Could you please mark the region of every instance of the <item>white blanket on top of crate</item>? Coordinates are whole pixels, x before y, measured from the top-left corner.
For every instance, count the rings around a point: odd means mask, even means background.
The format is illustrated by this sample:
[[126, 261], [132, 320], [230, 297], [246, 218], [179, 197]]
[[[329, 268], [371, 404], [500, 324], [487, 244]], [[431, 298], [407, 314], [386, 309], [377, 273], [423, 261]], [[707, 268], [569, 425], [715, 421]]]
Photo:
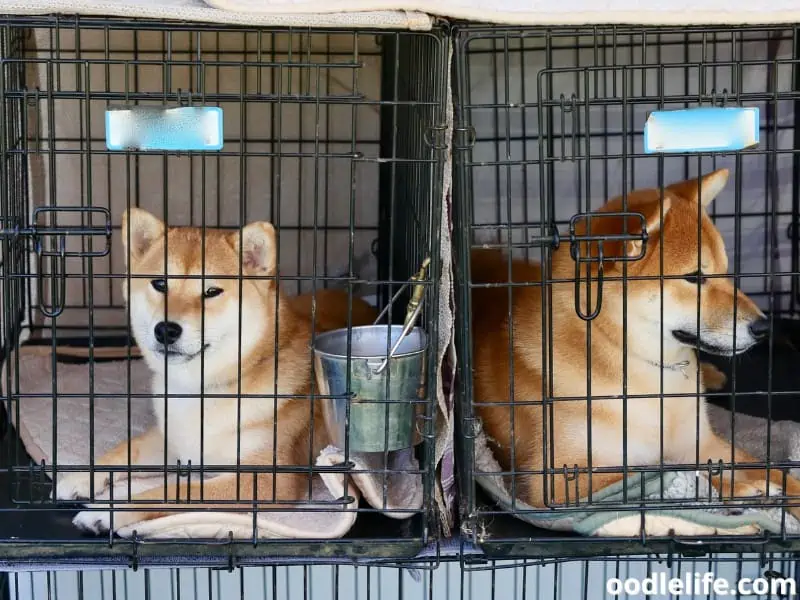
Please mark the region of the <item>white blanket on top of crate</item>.
[[[583, 511], [565, 511], [536, 509], [518, 500], [512, 501], [509, 478], [496, 474], [502, 470], [493, 455], [484, 432], [479, 432], [475, 439], [476, 481], [498, 505], [500, 509], [512, 512], [520, 519], [542, 528], [575, 532], [583, 535], [637, 537], [643, 532], [649, 536], [695, 536], [759, 534], [764, 532], [800, 534], [800, 522], [787, 512], [784, 517], [782, 509], [774, 506], [761, 509], [739, 507], [731, 503], [723, 508], [711, 508], [711, 501], [719, 505], [717, 493], [702, 472], [665, 471], [662, 478], [659, 474], [631, 475], [626, 482], [615, 483], [595, 493], [592, 500], [595, 504]], [[708, 411], [712, 426], [719, 435], [729, 440], [732, 426], [736, 433], [737, 444], [759, 460], [765, 459], [767, 422], [762, 418], [736, 413], [733, 425], [730, 411], [709, 404]], [[789, 421], [772, 422], [770, 433], [770, 455], [774, 462], [800, 462], [800, 423]], [[662, 499], [668, 508], [648, 508], [643, 517], [640, 510], [600, 509], [601, 503], [625, 503], [631, 507], [652, 505]], [[792, 468], [792, 474], [798, 477], [800, 470]], [[585, 498], [574, 505], [588, 504]], [[627, 496], [623, 497], [623, 487], [627, 487]]]
[[795, 0], [777, 0], [765, 4], [743, 0], [675, 0], [660, 3], [637, 0], [563, 0], [559, 3], [548, 0], [444, 0], [436, 3], [425, 0], [205, 0], [138, 0], [130, 2], [116, 2], [108, 0], [0, 0], [0, 13], [31, 14], [47, 14], [51, 13], [100, 15], [253, 25], [318, 27], [375, 27], [420, 30], [430, 29], [433, 21], [426, 13], [442, 17], [488, 23], [524, 25], [642, 24], [659, 25], [800, 23], [800, 4]]
[[437, 2], [426, 0], [205, 0], [211, 5], [222, 9], [251, 15], [310, 12], [314, 13], [381, 10], [401, 10], [425, 12], [447, 18], [468, 20], [477, 22], [525, 25], [569, 25], [621, 23], [658, 25], [792, 23], [800, 21], [800, 4], [795, 0], [778, 0], [767, 3], [749, 2], [745, 0], [673, 0], [661, 3], [638, 0], [563, 0], [557, 3], [550, 0], [444, 0]]
[[[128, 354], [125, 348], [96, 348], [94, 356], [117, 359], [94, 363], [91, 385], [89, 362], [71, 364], [67, 360], [71, 355], [86, 359], [86, 349], [58, 346], [55, 374], [52, 346], [25, 345], [3, 364], [1, 381], [13, 381], [11, 395], [20, 397], [11, 403], [11, 418], [28, 453], [35, 462], [49, 468], [53, 465], [87, 465], [93, 445], [95, 459], [129, 437], [143, 433], [154, 423], [149, 401], [150, 374], [144, 360], [118, 360]], [[390, 463], [384, 470], [374, 455], [351, 453], [348, 458], [354, 465], [348, 474], [329, 472], [314, 478], [311, 504], [303, 507], [310, 510], [291, 512], [267, 512], [267, 507], [254, 520], [252, 512], [183, 512], [129, 526], [116, 531], [123, 537], [136, 536], [146, 538], [228, 538], [284, 538], [329, 539], [342, 537], [354, 526], [361, 496], [375, 510], [395, 519], [406, 519], [422, 507], [423, 490], [418, 463], [411, 453], [395, 452], [390, 458]], [[97, 492], [96, 500], [122, 502], [130, 492], [134, 494], [163, 484], [163, 474], [131, 477], [130, 486], [122, 474], [117, 473], [113, 494]], [[345, 458], [339, 449], [328, 446], [316, 460], [317, 467], [331, 467], [342, 464]], [[353, 498], [348, 504], [336, 501], [345, 497]], [[129, 402], [118, 395], [132, 394]]]
[[357, 10], [335, 11], [326, 10], [319, 3], [314, 11], [298, 7], [298, 11], [286, 10], [263, 12], [259, 14], [226, 10], [200, 0], [139, 0], [124, 2], [109, 0], [0, 0], [0, 14], [14, 14], [27, 15], [56, 14], [145, 18], [172, 21], [224, 23], [238, 25], [302, 27], [381, 28], [392, 29], [431, 30], [432, 20], [427, 14], [399, 9], [361, 11]]

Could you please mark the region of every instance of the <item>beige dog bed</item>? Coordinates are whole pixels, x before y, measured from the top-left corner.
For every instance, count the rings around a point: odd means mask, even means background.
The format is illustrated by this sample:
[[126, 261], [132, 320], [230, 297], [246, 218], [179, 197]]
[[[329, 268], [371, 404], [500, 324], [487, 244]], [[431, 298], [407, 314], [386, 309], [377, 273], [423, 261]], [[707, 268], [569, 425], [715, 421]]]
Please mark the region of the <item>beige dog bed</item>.
[[[10, 416], [32, 460], [47, 465], [88, 465], [92, 446], [95, 459], [128, 436], [142, 433], [153, 424], [149, 398], [136, 396], [149, 394], [150, 372], [134, 347], [100, 347], [94, 349], [94, 362], [89, 362], [87, 348], [58, 346], [54, 362], [52, 346], [24, 345], [4, 363], [2, 377], [10, 374], [12, 403]], [[351, 529], [357, 517], [356, 509], [361, 495], [372, 508], [392, 518], [405, 520], [422, 507], [422, 485], [417, 462], [409, 452], [393, 454], [393, 462], [386, 471], [406, 471], [385, 476], [378, 472], [382, 456], [350, 454], [355, 467], [349, 474], [329, 473], [315, 477], [313, 489], [314, 511], [259, 513], [256, 522], [258, 538], [287, 538], [328, 539], [341, 537]], [[181, 513], [133, 525], [116, 532], [123, 537], [133, 534], [149, 538], [180, 537], [220, 537], [253, 538], [254, 515], [246, 513], [214, 513], [202, 511]], [[124, 501], [130, 488], [133, 494], [163, 482], [163, 474], [156, 478], [136, 476], [130, 481], [119, 481], [112, 492], [114, 500]], [[333, 466], [344, 461], [343, 452], [329, 446], [318, 457], [317, 466]], [[346, 495], [354, 500], [346, 506], [330, 503]], [[129, 393], [134, 397], [127, 399], [107, 396]], [[111, 495], [107, 492], [96, 500], [106, 500]], [[93, 428], [89, 417], [94, 412]]]

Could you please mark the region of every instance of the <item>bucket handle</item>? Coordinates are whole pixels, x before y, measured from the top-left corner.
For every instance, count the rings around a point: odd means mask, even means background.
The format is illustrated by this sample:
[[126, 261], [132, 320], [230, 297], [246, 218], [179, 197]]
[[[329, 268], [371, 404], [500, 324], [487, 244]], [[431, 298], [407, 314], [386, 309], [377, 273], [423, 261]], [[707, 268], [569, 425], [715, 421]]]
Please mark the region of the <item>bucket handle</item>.
[[[425, 286], [419, 283], [414, 286], [413, 292], [408, 304], [404, 325], [400, 335], [387, 356], [374, 372], [377, 375], [381, 374], [387, 366], [389, 361], [393, 357], [399, 346], [414, 326], [421, 312], [424, 299]], [[395, 294], [385, 308], [380, 313], [372, 325], [376, 325], [403, 291], [412, 283], [424, 279], [431, 260], [428, 256], [423, 262], [419, 271], [410, 277]]]

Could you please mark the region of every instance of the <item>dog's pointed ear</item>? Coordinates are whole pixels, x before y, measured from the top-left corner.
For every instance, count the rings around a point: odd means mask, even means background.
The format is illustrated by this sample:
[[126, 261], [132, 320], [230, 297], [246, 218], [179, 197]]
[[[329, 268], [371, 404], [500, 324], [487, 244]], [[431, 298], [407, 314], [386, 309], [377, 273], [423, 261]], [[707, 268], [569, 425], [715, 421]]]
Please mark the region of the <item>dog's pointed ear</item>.
[[[646, 234], [650, 237], [660, 230], [663, 223], [662, 218], [665, 218], [672, 205], [671, 199], [666, 195], [661, 202], [651, 202], [633, 209], [642, 214], [644, 218], [645, 228]], [[627, 241], [627, 254], [629, 257], [638, 256], [641, 254], [643, 243], [641, 239]], [[637, 219], [636, 229], [641, 230], [641, 221]]]
[[241, 244], [242, 271], [254, 274], [271, 276], [275, 274], [276, 268], [277, 243], [275, 230], [272, 224], [263, 221], [249, 224], [231, 236], [230, 241], [235, 251], [239, 253]]
[[684, 181], [667, 186], [666, 189], [688, 200], [696, 202], [700, 201], [704, 207], [709, 205], [718, 195], [727, 183], [729, 176], [729, 170], [724, 168], [716, 170], [699, 178]]
[[145, 210], [138, 208], [131, 208], [123, 213], [121, 225], [126, 264], [130, 261], [140, 259], [154, 243], [163, 237], [165, 229], [163, 222]]

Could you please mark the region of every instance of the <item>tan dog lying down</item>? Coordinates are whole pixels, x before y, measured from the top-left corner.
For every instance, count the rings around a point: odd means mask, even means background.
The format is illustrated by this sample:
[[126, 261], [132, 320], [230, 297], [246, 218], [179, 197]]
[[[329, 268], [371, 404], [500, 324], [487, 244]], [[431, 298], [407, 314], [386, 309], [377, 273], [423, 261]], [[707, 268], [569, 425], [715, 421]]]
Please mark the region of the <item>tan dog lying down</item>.
[[[312, 332], [311, 297], [287, 298], [278, 290], [275, 279], [242, 279], [240, 292], [240, 243], [243, 275], [268, 277], [276, 275], [276, 236], [271, 224], [257, 221], [234, 233], [212, 229], [205, 230], [205, 279], [179, 277], [202, 275], [202, 229], [187, 227], [166, 228], [156, 217], [140, 209], [132, 209], [123, 217], [122, 230], [130, 274], [148, 276], [130, 279], [130, 289], [124, 288], [132, 329], [142, 353], [153, 373], [152, 392], [170, 395], [166, 407], [163, 397], [152, 400], [158, 426], [130, 441], [130, 465], [164, 465], [165, 431], [168, 445], [167, 464], [235, 465], [269, 467], [274, 464], [310, 467], [328, 441], [319, 406], [314, 410], [313, 439], [309, 395], [311, 382], [310, 344]], [[132, 500], [153, 502], [127, 506], [136, 510], [114, 510], [113, 529], [176, 512], [174, 501], [191, 499], [195, 507], [220, 510], [251, 509], [256, 498], [262, 510], [283, 503], [310, 500], [308, 473], [259, 473], [255, 479], [251, 471], [238, 477], [232, 472], [203, 482], [202, 497], [198, 475], [191, 482], [152, 489], [135, 496]], [[347, 295], [341, 292], [327, 290], [317, 292], [316, 330], [321, 331], [347, 326]], [[73, 473], [60, 481], [55, 492], [59, 499], [89, 498], [91, 479], [89, 472]], [[77, 526], [97, 533], [111, 529], [111, 512], [98, 506], [78, 514], [73, 521]], [[129, 444], [127, 440], [96, 461], [100, 465], [128, 465]], [[371, 306], [354, 297], [352, 325], [370, 324], [377, 315]], [[99, 494], [109, 486], [108, 472], [94, 472], [94, 494]], [[200, 383], [205, 394], [230, 395], [204, 398], [201, 425]], [[238, 393], [263, 397], [238, 399]], [[277, 438], [272, 437], [277, 417]], [[165, 270], [165, 240], [168, 250]]]
[[[536, 507], [570, 505], [623, 478], [622, 466], [707, 465], [708, 461], [741, 464], [757, 461], [711, 432], [702, 395], [705, 386], [694, 348], [726, 356], [743, 352], [768, 334], [768, 322], [755, 304], [725, 277], [729, 264], [722, 238], [704, 209], [727, 183], [728, 170], [718, 170], [699, 179], [667, 186], [663, 198], [657, 189], [635, 190], [628, 195], [628, 210], [644, 214], [648, 239], [644, 258], [627, 263], [628, 277], [653, 276], [648, 280], [627, 280], [627, 402], [623, 403], [623, 308], [622, 261], [606, 260], [602, 309], [591, 325], [591, 354], [587, 352], [587, 323], [576, 314], [574, 290], [575, 266], [567, 243], [553, 252], [551, 279], [569, 281], [551, 284], [552, 300], [544, 331], [552, 327], [552, 340], [543, 339], [541, 286], [518, 286], [513, 289], [513, 397], [510, 386], [512, 368], [509, 357], [508, 288], [474, 288], [472, 295], [474, 355], [474, 401], [487, 435], [497, 443], [493, 451], [504, 470], [530, 473], [516, 476], [516, 496]], [[765, 469], [736, 469], [732, 484], [730, 467], [712, 479], [724, 499], [765, 495], [769, 489]], [[500, 252], [476, 249], [471, 256], [472, 283], [507, 283], [508, 261]], [[638, 256], [642, 250], [642, 241], [604, 241], [604, 257]], [[541, 266], [514, 261], [512, 279], [516, 282], [542, 282]], [[594, 219], [591, 234], [623, 232], [623, 216]], [[771, 496], [781, 495], [783, 472], [770, 468]], [[800, 497], [800, 481], [787, 477], [786, 495]], [[543, 384], [552, 376], [551, 402], [542, 407]], [[610, 200], [600, 212], [622, 211], [622, 198]], [[582, 471], [575, 480], [565, 481], [563, 467], [573, 474], [575, 465]], [[587, 377], [589, 360], [591, 365], [591, 404], [587, 406]], [[629, 218], [629, 231], [641, 230], [641, 220]], [[660, 254], [663, 248], [663, 274], [673, 277], [660, 282]], [[550, 468], [561, 472], [548, 478], [541, 474]], [[793, 507], [791, 513], [800, 517], [800, 509]], [[592, 312], [584, 300], [583, 313]], [[597, 255], [597, 243], [591, 243], [592, 252]], [[622, 430], [626, 411], [628, 428]], [[544, 359], [552, 350], [552, 363]], [[588, 469], [609, 468], [586, 474]], [[589, 255], [586, 242], [581, 253]], [[664, 399], [660, 400], [662, 376]], [[539, 404], [509, 404], [535, 401]]]

